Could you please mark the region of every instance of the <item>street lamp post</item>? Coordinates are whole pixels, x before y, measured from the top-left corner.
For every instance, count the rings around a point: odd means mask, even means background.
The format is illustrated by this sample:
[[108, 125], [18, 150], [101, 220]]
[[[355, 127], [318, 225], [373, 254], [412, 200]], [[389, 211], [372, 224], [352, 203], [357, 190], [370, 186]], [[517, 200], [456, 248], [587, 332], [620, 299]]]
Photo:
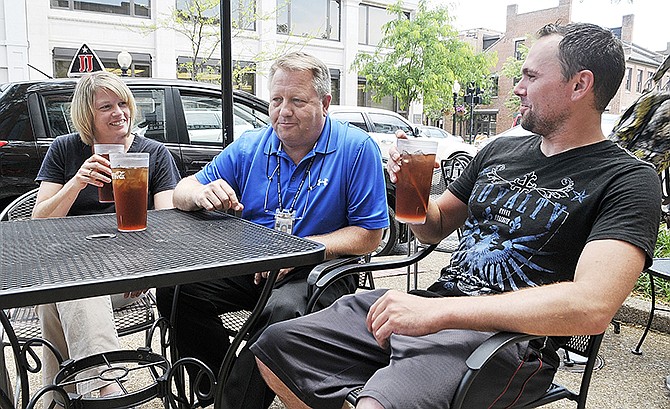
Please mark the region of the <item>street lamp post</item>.
[[457, 114], [456, 110], [458, 98], [458, 95], [460, 91], [460, 86], [459, 81], [455, 80], [452, 88], [453, 94], [453, 106], [454, 110], [452, 118], [452, 135], [456, 135], [456, 122]]
[[474, 106], [481, 103], [481, 99], [480, 90], [474, 82], [470, 82], [467, 87], [466, 94], [464, 98], [465, 102], [469, 104], [469, 116], [470, 114], [469, 123], [469, 139], [470, 143], [472, 143], [474, 131]]
[[121, 71], [121, 76], [128, 76], [128, 70], [131, 66], [132, 62], [132, 57], [130, 53], [129, 53], [125, 50], [124, 50], [119, 53], [117, 57], [117, 61], [120, 67]]

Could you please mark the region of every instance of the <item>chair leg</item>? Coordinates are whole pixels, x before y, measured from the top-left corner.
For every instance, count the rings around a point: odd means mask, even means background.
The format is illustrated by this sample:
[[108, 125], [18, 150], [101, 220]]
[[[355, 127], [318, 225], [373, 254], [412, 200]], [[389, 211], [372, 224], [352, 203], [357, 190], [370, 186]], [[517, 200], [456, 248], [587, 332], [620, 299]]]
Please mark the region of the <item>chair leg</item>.
[[641, 355], [643, 354], [640, 348], [646, 337], [652, 324], [655, 312], [656, 307], [655, 306], [655, 286], [653, 274], [649, 273], [650, 286], [651, 294], [651, 306], [648, 320], [646, 326], [642, 335], [637, 345], [631, 352], [636, 355]]

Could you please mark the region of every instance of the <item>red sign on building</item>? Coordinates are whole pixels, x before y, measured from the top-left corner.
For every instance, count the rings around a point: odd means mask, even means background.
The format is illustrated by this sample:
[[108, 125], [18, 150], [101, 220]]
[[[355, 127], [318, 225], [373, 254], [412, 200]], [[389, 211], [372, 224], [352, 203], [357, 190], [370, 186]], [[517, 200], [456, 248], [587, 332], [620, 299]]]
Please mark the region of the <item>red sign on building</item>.
[[77, 77], [87, 73], [104, 70], [104, 66], [94, 51], [85, 44], [83, 44], [72, 60], [68, 72], [68, 77]]

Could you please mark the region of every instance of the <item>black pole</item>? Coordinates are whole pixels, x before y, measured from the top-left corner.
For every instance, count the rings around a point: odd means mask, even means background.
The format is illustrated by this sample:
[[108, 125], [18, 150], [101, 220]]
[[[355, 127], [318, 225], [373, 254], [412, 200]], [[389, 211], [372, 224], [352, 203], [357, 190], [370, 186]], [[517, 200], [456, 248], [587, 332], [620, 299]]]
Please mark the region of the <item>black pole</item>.
[[233, 102], [232, 79], [231, 27], [232, 27], [230, 0], [220, 0], [221, 43], [221, 76], [222, 98], [223, 140], [223, 146], [224, 148], [233, 142]]
[[470, 118], [469, 135], [470, 133], [469, 142], [471, 143], [473, 142], [474, 122], [474, 94], [471, 94], [470, 107]]
[[456, 114], [457, 100], [458, 94], [454, 92], [453, 95], [453, 107], [454, 109], [452, 117], [452, 135], [455, 135], [456, 133], [456, 118], [457, 118]]

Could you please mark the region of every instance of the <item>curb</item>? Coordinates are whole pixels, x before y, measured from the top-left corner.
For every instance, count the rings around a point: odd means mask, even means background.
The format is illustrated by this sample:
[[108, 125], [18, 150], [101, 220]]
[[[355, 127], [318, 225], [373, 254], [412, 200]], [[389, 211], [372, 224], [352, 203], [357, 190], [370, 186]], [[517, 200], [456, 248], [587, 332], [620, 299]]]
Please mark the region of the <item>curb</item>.
[[[614, 317], [614, 320], [629, 324], [637, 325], [641, 327], [646, 327], [651, 307], [651, 301], [633, 296], [629, 296]], [[651, 329], [656, 331], [670, 334], [670, 312], [659, 310], [659, 308], [663, 308], [670, 309], [668, 306], [657, 301], [656, 304], [656, 310], [654, 314], [654, 318], [652, 322]]]

